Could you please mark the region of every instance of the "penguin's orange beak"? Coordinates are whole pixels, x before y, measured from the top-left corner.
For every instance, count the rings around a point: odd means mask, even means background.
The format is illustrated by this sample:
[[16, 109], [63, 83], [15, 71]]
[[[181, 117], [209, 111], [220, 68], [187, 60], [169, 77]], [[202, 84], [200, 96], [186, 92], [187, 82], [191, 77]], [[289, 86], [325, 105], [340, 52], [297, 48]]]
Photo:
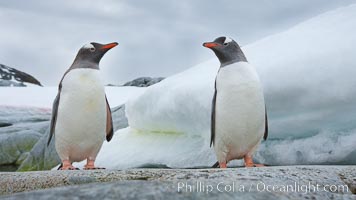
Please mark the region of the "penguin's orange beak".
[[118, 43], [116, 42], [112, 42], [114, 43], [110, 43], [102, 46], [101, 49], [105, 49], [108, 50], [118, 45]]
[[212, 48], [218, 46], [219, 46], [221, 45], [215, 42], [206, 42], [202, 44], [204, 45], [203, 46], [208, 48]]

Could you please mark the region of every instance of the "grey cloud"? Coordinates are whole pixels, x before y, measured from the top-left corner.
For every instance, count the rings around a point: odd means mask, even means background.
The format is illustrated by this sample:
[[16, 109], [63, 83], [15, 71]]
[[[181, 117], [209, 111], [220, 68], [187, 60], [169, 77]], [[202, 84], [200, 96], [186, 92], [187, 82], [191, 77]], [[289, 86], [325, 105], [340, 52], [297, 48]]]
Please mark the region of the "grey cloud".
[[102, 1], [86, 1], [82, 0], [72, 1], [39, 1], [35, 0], [23, 1], [0, 1], [0, 22], [2, 29], [0, 40], [0, 62], [27, 72], [38, 78], [46, 85], [56, 85], [64, 72], [70, 65], [78, 49], [84, 44], [92, 41], [105, 42], [117, 41], [121, 44], [105, 56], [101, 63], [102, 71], [107, 83], [121, 83], [139, 76], [166, 76], [171, 75], [213, 57], [211, 52], [205, 50], [201, 47], [201, 43], [221, 35], [230, 35], [244, 45], [266, 36], [283, 30], [311, 17], [334, 8], [356, 2], [351, 0], [331, 1], [315, 0], [287, 1], [283, 0], [271, 1], [264, 0], [240, 1], [206, 1], [202, 0], [192, 1], [185, 0], [179, 1], [165, 1], [161, 0], [145, 1], [116, 1], [112, 0]]

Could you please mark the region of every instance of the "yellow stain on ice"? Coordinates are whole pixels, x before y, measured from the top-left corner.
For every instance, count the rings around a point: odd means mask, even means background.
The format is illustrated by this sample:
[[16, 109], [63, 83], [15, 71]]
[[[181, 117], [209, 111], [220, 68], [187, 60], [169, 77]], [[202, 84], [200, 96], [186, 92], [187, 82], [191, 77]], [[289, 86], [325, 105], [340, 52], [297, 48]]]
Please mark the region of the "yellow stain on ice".
[[169, 130], [148, 130], [136, 129], [132, 128], [132, 130], [135, 132], [133, 133], [145, 135], [149, 134], [162, 135], [173, 136], [186, 135], [184, 134], [186, 133], [177, 131]]

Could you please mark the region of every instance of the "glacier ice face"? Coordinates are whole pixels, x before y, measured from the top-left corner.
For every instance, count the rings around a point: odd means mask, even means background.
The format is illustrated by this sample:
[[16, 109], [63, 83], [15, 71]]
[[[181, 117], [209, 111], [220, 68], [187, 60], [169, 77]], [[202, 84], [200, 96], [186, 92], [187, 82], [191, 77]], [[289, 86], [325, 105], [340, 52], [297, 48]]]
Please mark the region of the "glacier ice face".
[[[354, 122], [356, 118], [356, 106], [353, 100], [356, 96], [356, 81], [353, 77], [356, 73], [356, 62], [354, 54], [356, 28], [354, 25], [356, 17], [356, 4], [319, 15], [286, 31], [266, 38], [244, 47], [247, 58], [256, 68], [261, 78], [264, 87], [270, 122], [270, 132], [269, 139], [263, 143], [256, 155], [256, 159], [267, 164], [279, 165], [290, 164], [356, 164], [356, 159], [351, 156], [355, 153], [356, 135]], [[214, 80], [219, 65], [216, 58], [176, 75], [168, 78], [149, 88], [137, 98], [129, 100], [126, 109], [130, 129], [121, 130], [115, 144], [107, 144], [113, 148], [104, 147], [97, 160], [110, 168], [134, 167], [150, 163], [162, 164], [172, 167], [182, 167], [209, 166], [214, 163], [214, 152], [209, 148], [210, 130], [210, 114]], [[118, 161], [112, 164], [101, 158], [105, 155], [108, 159], [113, 154]]]
[[218, 69], [218, 61], [209, 61], [181, 73], [168, 78], [155, 85], [150, 87], [138, 98], [132, 99], [127, 102], [126, 113], [129, 120], [130, 127], [139, 131], [151, 132], [160, 132], [185, 133], [191, 135], [202, 136], [201, 132], [207, 132], [210, 128], [210, 105], [213, 93], [215, 75]]

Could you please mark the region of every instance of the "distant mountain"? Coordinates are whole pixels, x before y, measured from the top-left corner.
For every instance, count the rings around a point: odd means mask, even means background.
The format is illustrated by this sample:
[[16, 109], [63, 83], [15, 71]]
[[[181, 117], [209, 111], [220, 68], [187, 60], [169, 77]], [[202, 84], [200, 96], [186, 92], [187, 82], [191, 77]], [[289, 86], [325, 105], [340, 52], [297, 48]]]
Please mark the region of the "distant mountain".
[[9, 67], [5, 65], [0, 64], [0, 86], [11, 86], [20, 87], [24, 87], [28, 86], [24, 83], [29, 83], [34, 84], [40, 86], [42, 86], [40, 82], [37, 79], [30, 75], [26, 73], [13, 68]]
[[136, 79], [135, 79], [124, 84], [123, 86], [130, 86], [143, 87], [147, 87], [155, 84], [163, 80], [165, 78], [161, 77], [154, 78], [148, 77], [141, 77]]
[[129, 81], [127, 82], [122, 85], [110, 84], [105, 85], [108, 86], [117, 86], [115, 87], [126, 86], [143, 87], [148, 87], [157, 83], [166, 78], [162, 77], [154, 77], [156, 78], [148, 77], [140, 77], [135, 79], [131, 81]]

